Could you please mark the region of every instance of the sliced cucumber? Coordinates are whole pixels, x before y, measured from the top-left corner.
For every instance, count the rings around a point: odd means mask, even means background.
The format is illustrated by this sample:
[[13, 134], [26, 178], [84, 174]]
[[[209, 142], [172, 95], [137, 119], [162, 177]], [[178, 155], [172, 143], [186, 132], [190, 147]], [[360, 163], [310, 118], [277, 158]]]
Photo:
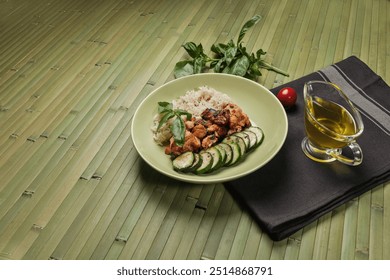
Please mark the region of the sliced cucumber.
[[238, 143], [232, 141], [232, 142], [227, 143], [230, 147], [232, 151], [232, 157], [230, 161], [231, 162], [226, 163], [225, 166], [229, 166], [233, 165], [238, 162], [241, 158], [241, 154], [240, 145], [239, 147]]
[[220, 143], [214, 146], [220, 153], [221, 155], [221, 164], [219, 165], [223, 166], [225, 164], [227, 156], [226, 151], [220, 144]]
[[200, 166], [194, 171], [197, 174], [203, 174], [209, 171], [211, 168], [213, 164], [213, 156], [208, 152], [202, 152], [199, 154], [202, 160], [202, 162]]
[[238, 132], [233, 134], [233, 135], [241, 138], [242, 138], [245, 144], [245, 151], [248, 151], [250, 148], [250, 140], [249, 135], [243, 132]]
[[233, 143], [237, 143], [239, 147], [240, 151], [240, 156], [242, 156], [244, 155], [246, 150], [246, 146], [244, 140], [240, 137], [234, 134], [225, 138], [222, 142], [229, 143], [227, 144]]
[[175, 158], [172, 162], [174, 170], [181, 172], [192, 172], [196, 174], [202, 174], [214, 171], [223, 166], [231, 166], [243, 159], [247, 152], [250, 152], [257, 147], [263, 142], [264, 136], [263, 130], [259, 127], [255, 126], [251, 126], [240, 132], [235, 133], [223, 139], [223, 141], [207, 149], [200, 152], [201, 153], [186, 152]]
[[195, 159], [194, 157], [194, 161], [192, 165], [189, 169], [188, 171], [190, 171], [188, 172], [194, 171], [198, 168], [199, 168], [202, 163], [202, 158], [198, 153], [194, 153]]
[[213, 163], [211, 167], [208, 172], [214, 171], [218, 169], [222, 164], [223, 163], [221, 154], [219, 150], [214, 146], [211, 147], [206, 150], [206, 151], [212, 155], [213, 159]]
[[193, 165], [195, 159], [195, 155], [194, 153], [189, 151], [182, 154], [177, 157], [172, 161], [173, 167], [174, 169], [178, 171], [185, 172]]
[[224, 151], [225, 155], [224, 164], [222, 165], [228, 165], [231, 161], [233, 157], [233, 153], [232, 149], [230, 145], [226, 143], [222, 143], [222, 142], [218, 144], [217, 143], [216, 147]]
[[256, 145], [253, 147], [257, 147], [258, 146], [263, 142], [264, 138], [264, 134], [263, 130], [259, 127], [255, 126], [251, 126], [251, 127], [245, 129], [245, 131], [250, 131], [256, 134], [257, 140]]
[[246, 130], [241, 133], [247, 134], [247, 135], [249, 139], [249, 146], [248, 150], [252, 150], [254, 148], [258, 146], [257, 143], [257, 137], [255, 132], [248, 130]]

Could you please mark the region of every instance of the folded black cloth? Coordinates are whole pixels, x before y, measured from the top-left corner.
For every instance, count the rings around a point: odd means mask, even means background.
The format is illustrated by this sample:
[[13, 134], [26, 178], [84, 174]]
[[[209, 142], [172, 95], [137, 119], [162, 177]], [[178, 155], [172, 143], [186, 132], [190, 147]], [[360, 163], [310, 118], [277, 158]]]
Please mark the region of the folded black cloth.
[[[226, 188], [239, 203], [248, 208], [263, 230], [275, 241], [282, 240], [333, 209], [390, 179], [390, 87], [364, 63], [355, 56], [352, 56], [316, 72], [271, 90], [275, 94], [283, 87], [293, 87], [298, 92], [298, 99], [295, 109], [287, 112], [288, 120], [288, 133], [285, 143], [280, 151], [267, 165], [247, 176], [225, 183]], [[363, 151], [363, 161], [361, 165], [352, 167], [338, 162], [326, 163], [318, 163], [305, 156], [301, 149], [301, 141], [305, 136], [303, 118], [303, 87], [304, 83], [311, 80], [324, 80], [333, 82], [342, 88], [361, 112], [364, 124], [364, 132], [357, 140]]]

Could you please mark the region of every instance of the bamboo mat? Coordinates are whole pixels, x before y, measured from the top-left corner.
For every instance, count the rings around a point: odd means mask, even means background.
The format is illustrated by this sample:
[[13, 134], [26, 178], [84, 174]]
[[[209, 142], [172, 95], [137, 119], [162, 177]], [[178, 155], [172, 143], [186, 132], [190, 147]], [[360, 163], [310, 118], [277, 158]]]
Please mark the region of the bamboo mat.
[[390, 259], [390, 184], [384, 184], [340, 207], [283, 241], [273, 242], [262, 232], [248, 214], [239, 207], [222, 185], [194, 185], [175, 181], [157, 173], [142, 161], [133, 147], [130, 135], [130, 125], [134, 109], [151, 91], [173, 78], [173, 67], [185, 54], [181, 46], [186, 41], [202, 43], [206, 50], [215, 42], [224, 42], [236, 37], [243, 23], [257, 13], [264, 17], [246, 36], [247, 49], [262, 48], [268, 52], [265, 59], [290, 73], [288, 78], [266, 71], [259, 81], [269, 89], [352, 55], [356, 55], [390, 83], [390, 2], [385, 0], [346, 0], [342, 1], [300, 0], [227, 1], [223, 0], [132, 0], [72, 0], [66, 1], [0, 0], [0, 259]]

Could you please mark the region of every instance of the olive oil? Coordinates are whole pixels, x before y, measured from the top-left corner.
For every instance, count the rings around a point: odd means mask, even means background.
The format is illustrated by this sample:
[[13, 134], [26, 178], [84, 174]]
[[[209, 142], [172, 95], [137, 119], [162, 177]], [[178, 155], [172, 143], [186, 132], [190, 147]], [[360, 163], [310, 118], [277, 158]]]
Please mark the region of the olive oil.
[[357, 131], [356, 125], [354, 119], [348, 111], [343, 107], [331, 101], [325, 100], [316, 96], [311, 102], [307, 102], [305, 112], [305, 126], [308, 139], [311, 143], [319, 148], [341, 148], [347, 145], [351, 138]]

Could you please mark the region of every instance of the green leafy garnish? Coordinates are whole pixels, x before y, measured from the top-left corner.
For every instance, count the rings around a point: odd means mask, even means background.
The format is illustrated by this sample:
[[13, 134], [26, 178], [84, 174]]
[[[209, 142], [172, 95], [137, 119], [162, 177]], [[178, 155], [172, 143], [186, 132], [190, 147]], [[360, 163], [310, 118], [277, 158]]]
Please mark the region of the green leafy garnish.
[[214, 58], [208, 56], [204, 51], [202, 44], [196, 44], [193, 42], [188, 42], [183, 45], [183, 47], [187, 52], [191, 59], [180, 61], [175, 65], [174, 74], [176, 78], [193, 74], [204, 72], [211, 68], [214, 72], [231, 74], [240, 76], [255, 80], [257, 77], [262, 75], [260, 70], [261, 68], [276, 72], [288, 77], [288, 73], [266, 62], [261, 57], [267, 53], [264, 50], [260, 49], [255, 52], [257, 53], [249, 53], [243, 45], [242, 41], [247, 31], [261, 19], [261, 15], [256, 15], [244, 24], [239, 34], [237, 41], [235, 42], [231, 39], [227, 44], [219, 43], [212, 44], [211, 51], [215, 54]]
[[192, 114], [184, 110], [176, 109], [174, 111], [172, 103], [166, 102], [158, 102], [158, 113], [162, 114], [157, 130], [161, 128], [165, 123], [167, 123], [169, 119], [174, 118], [173, 122], [170, 126], [170, 129], [173, 135], [175, 143], [179, 146], [183, 145], [185, 141], [185, 125], [184, 121], [181, 116], [185, 115], [189, 121], [192, 117]]

